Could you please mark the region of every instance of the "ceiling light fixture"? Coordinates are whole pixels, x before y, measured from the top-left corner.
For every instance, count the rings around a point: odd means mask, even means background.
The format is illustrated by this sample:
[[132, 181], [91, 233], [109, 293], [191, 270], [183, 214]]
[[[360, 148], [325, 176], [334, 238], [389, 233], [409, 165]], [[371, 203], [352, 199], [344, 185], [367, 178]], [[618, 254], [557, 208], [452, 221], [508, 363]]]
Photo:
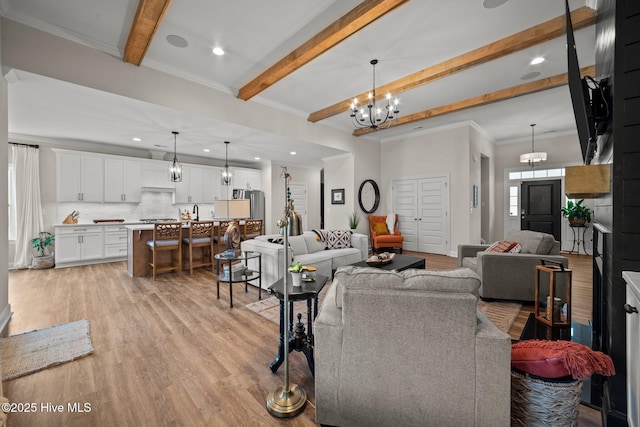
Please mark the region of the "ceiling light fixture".
[[382, 108], [376, 106], [375, 66], [378, 62], [377, 58], [369, 61], [373, 68], [373, 89], [368, 95], [368, 103], [366, 108], [358, 108], [358, 99], [354, 98], [351, 104], [351, 110], [350, 117], [352, 117], [355, 128], [370, 128], [374, 130], [380, 129], [383, 124], [388, 123], [384, 128], [390, 127], [396, 119], [399, 113], [398, 106], [398, 99], [396, 98], [392, 101], [390, 92], [386, 95], [387, 105], [383, 108], [387, 111], [383, 114]]
[[221, 178], [221, 184], [225, 186], [230, 186], [231, 184], [232, 175], [229, 169], [228, 162], [228, 145], [231, 143], [228, 141], [224, 141], [225, 147], [225, 165], [222, 171]]
[[203, 150], [203, 151], [208, 153], [209, 151], [210, 153], [210, 149], [206, 148], [204, 149]]
[[133, 141], [137, 142], [141, 142], [142, 140], [142, 139], [138, 137], [134, 137], [133, 140]]
[[534, 129], [537, 124], [531, 124], [532, 133], [531, 146], [531, 152], [520, 155], [520, 163], [527, 163], [533, 168], [536, 164], [547, 160], [547, 152], [536, 152], [534, 146]]
[[533, 59], [532, 59], [530, 63], [530, 65], [536, 65], [541, 63], [545, 61], [545, 58], [543, 57], [537, 57]]
[[298, 154], [294, 151], [291, 151], [290, 154], [291, 155], [295, 155]]
[[171, 131], [174, 136], [174, 156], [173, 161], [169, 169], [170, 181], [173, 182], [182, 182], [182, 168], [181, 164], [177, 161], [176, 143], [177, 135], [180, 133], [176, 131]]
[[221, 47], [215, 47], [212, 49], [212, 53], [218, 56], [220, 56], [224, 55], [225, 52], [224, 51]]

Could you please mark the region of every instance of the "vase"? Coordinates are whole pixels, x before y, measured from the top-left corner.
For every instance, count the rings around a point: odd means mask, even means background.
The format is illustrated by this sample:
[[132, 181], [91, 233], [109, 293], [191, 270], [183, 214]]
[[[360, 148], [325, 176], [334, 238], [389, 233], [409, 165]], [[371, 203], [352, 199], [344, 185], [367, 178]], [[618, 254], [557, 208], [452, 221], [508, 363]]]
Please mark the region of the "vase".
[[302, 274], [301, 272], [295, 273], [296, 272], [291, 272], [292, 284], [292, 286], [296, 287], [300, 287], [302, 282]]

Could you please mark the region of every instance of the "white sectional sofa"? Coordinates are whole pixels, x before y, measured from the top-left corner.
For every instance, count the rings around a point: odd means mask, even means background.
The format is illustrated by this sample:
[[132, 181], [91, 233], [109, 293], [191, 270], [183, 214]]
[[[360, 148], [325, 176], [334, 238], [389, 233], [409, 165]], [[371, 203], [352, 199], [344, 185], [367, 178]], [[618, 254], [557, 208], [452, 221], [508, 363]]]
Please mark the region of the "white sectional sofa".
[[[289, 237], [289, 243], [293, 252], [293, 261], [302, 263], [304, 265], [316, 267], [318, 273], [331, 278], [332, 271], [340, 267], [364, 260], [368, 257], [368, 236], [354, 232], [351, 236], [351, 247], [339, 249], [325, 249], [325, 242], [318, 240], [316, 234], [311, 231], [306, 231], [302, 235]], [[263, 235], [241, 243], [241, 250], [246, 251], [256, 251], [262, 253], [262, 288], [267, 288], [284, 276], [285, 267], [284, 262], [284, 245], [270, 242], [269, 239], [276, 239], [283, 236], [277, 235]], [[257, 270], [257, 260], [250, 260], [249, 268]]]

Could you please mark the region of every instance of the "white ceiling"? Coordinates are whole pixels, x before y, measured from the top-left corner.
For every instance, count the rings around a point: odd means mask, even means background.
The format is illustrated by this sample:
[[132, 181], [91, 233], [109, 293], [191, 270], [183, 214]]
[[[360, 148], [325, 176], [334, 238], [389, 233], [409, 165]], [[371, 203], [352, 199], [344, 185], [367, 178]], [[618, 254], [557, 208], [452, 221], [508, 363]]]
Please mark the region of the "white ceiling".
[[[250, 100], [268, 104], [305, 117], [317, 110], [371, 89], [371, 59], [377, 58], [376, 82], [381, 85], [564, 14], [564, 2], [556, 0], [509, 0], [498, 8], [483, 8], [483, 0], [413, 0], [381, 18]], [[20, 135], [131, 146], [133, 136], [144, 139], [138, 146], [150, 150], [172, 150], [173, 140], [166, 126], [180, 130], [177, 153], [220, 158], [221, 141], [230, 140], [229, 159], [241, 162], [255, 162], [254, 157], [281, 162], [291, 162], [290, 150], [297, 150], [296, 164], [319, 167], [321, 158], [342, 154], [340, 150], [280, 137], [100, 91], [14, 70], [9, 76], [9, 132]], [[358, 4], [355, 0], [281, 0], [268, 2], [255, 0], [174, 0], [170, 6], [141, 65], [147, 66], [234, 94], [244, 84]], [[121, 57], [137, 6], [136, 0], [0, 0], [2, 16]], [[528, 82], [520, 78], [533, 70], [541, 73], [538, 79], [566, 72], [566, 45], [564, 36], [396, 95], [399, 99], [401, 116]], [[473, 121], [498, 143], [525, 139], [530, 136], [530, 123], [537, 123], [536, 135], [575, 132], [575, 125], [567, 86], [380, 131], [367, 137], [381, 140], [443, 125]], [[595, 64], [595, 26], [575, 32], [580, 66]], [[347, 112], [320, 122], [350, 133], [353, 129]], [[175, 47], [166, 40], [168, 35], [179, 35], [189, 42], [186, 48]], [[210, 52], [216, 44], [224, 48], [227, 54], [219, 58]], [[531, 58], [542, 55], [547, 60], [538, 66], [529, 65]], [[570, 0], [571, 9], [586, 5], [584, 0]]]

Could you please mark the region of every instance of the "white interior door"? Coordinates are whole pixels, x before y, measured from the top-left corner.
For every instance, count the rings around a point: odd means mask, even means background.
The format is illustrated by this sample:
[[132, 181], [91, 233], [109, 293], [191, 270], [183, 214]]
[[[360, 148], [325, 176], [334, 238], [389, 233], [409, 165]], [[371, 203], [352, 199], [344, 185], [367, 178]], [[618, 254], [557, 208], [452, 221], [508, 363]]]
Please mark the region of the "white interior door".
[[290, 197], [293, 201], [295, 210], [300, 214], [302, 221], [302, 227], [303, 231], [308, 230], [307, 225], [308, 213], [307, 188], [307, 184], [297, 183], [290, 183], [289, 185]]
[[435, 177], [428, 178], [393, 180], [393, 190], [392, 203], [394, 213], [398, 214], [399, 222], [398, 227], [403, 236], [403, 249], [406, 250], [449, 255], [449, 215], [448, 211], [449, 203], [448, 177]]
[[423, 252], [449, 255], [449, 250], [448, 197], [448, 181], [447, 177], [436, 177], [434, 178], [420, 179], [418, 182], [418, 228], [419, 232], [418, 241], [418, 251]]
[[403, 237], [403, 250], [418, 251], [417, 219], [418, 215], [417, 206], [417, 194], [418, 182], [415, 178], [406, 180], [395, 180], [392, 184], [392, 198], [393, 212], [398, 215], [398, 227]]

